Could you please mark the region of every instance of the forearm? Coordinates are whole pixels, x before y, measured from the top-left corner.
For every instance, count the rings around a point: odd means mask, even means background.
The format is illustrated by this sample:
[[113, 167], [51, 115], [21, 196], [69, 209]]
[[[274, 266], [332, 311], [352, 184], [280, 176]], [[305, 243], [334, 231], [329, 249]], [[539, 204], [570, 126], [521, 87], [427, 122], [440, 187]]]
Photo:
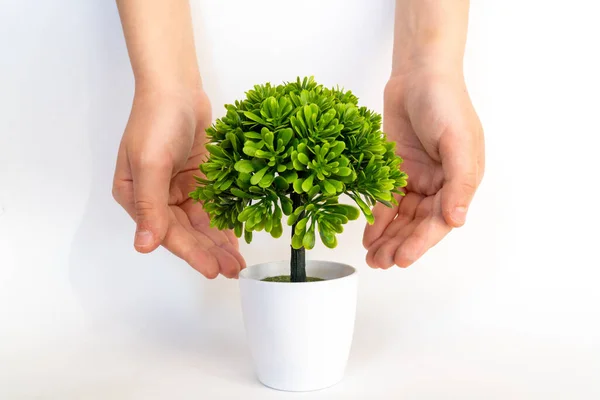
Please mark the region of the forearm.
[[450, 69], [462, 71], [462, 65], [467, 32], [469, 7], [469, 0], [396, 0], [393, 59], [392, 68], [392, 76], [397, 75], [409, 70], [424, 67], [438, 69]]
[[117, 0], [118, 7], [136, 84], [136, 91], [144, 90], [188, 93], [193, 96], [193, 91], [200, 87], [200, 77], [198, 69], [189, 4], [187, 0]]

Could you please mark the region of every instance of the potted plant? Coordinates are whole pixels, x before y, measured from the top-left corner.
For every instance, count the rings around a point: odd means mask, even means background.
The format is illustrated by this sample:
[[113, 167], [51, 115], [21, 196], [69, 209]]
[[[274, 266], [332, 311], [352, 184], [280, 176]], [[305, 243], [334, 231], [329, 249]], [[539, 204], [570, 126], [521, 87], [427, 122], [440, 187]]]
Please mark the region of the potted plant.
[[[246, 99], [225, 106], [228, 113], [207, 130], [209, 158], [199, 167], [204, 176], [197, 178], [198, 186], [189, 196], [201, 202], [211, 219], [212, 227], [231, 229], [250, 244], [253, 231], [266, 231], [277, 239], [283, 234], [283, 215], [292, 231], [290, 261], [272, 262], [251, 266], [240, 272], [240, 287], [245, 326], [258, 377], [263, 384], [276, 389], [295, 391], [315, 390], [333, 385], [342, 379], [351, 345], [356, 307], [357, 285], [356, 271], [352, 266], [331, 262], [305, 260], [305, 251], [315, 246], [317, 232], [325, 247], [336, 248], [336, 235], [342, 232], [344, 224], [359, 217], [359, 208], [370, 224], [374, 219], [370, 209], [377, 201], [390, 206], [395, 203], [394, 194], [401, 194], [400, 188], [406, 186], [408, 176], [400, 169], [402, 160], [395, 152], [395, 143], [387, 141], [381, 130], [381, 115], [358, 105], [358, 99], [350, 91], [318, 85], [312, 77], [277, 86], [257, 85], [246, 93]], [[346, 194], [359, 207], [339, 203], [338, 197]]]

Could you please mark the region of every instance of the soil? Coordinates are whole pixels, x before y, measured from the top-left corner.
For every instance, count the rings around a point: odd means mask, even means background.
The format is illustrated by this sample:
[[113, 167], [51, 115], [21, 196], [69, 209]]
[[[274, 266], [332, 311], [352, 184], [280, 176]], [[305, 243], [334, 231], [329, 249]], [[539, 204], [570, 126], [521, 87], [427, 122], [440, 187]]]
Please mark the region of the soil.
[[[289, 275], [283, 275], [279, 276], [269, 277], [262, 280], [262, 281], [273, 282], [290, 282], [290, 278], [291, 279]], [[314, 277], [307, 277], [307, 282], [323, 281], [325, 279]]]

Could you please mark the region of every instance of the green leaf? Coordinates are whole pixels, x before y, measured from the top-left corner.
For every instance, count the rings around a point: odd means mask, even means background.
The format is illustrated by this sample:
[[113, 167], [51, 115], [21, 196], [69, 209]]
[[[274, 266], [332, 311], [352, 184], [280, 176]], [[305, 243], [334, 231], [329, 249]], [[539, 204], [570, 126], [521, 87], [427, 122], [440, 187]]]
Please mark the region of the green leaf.
[[267, 159], [271, 157], [272, 153], [268, 151], [258, 150], [256, 150], [255, 155], [255, 157], [262, 158], [267, 158]]
[[320, 152], [320, 156], [323, 158], [325, 158], [329, 150], [329, 146], [328, 143], [325, 143], [321, 149]]
[[244, 132], [244, 137], [250, 139], [262, 139], [262, 135], [258, 132], [251, 131], [249, 132]]
[[265, 231], [269, 233], [271, 232], [273, 225], [273, 220], [272, 216], [267, 216], [265, 223]]
[[333, 179], [328, 179], [328, 182], [333, 185], [337, 193], [339, 193], [343, 191], [344, 187], [343, 183], [337, 180]]
[[303, 153], [299, 153], [297, 157], [298, 161], [303, 164], [307, 166], [310, 161], [307, 155]]
[[218, 189], [224, 191], [226, 190], [230, 187], [233, 182], [233, 178], [220, 182]]
[[329, 180], [323, 180], [322, 183], [324, 190], [328, 193], [326, 194], [332, 195], [336, 194], [336, 190], [334, 186], [331, 184]]
[[328, 161], [332, 159], [336, 158], [342, 153], [346, 146], [345, 142], [340, 141], [336, 141], [334, 145], [330, 148], [329, 153], [327, 157]]
[[249, 160], [241, 160], [237, 162], [236, 162], [234, 166], [235, 170], [239, 172], [245, 173], [249, 173], [254, 172], [254, 169], [251, 161]]
[[345, 167], [340, 167], [337, 172], [336, 175], [344, 177], [347, 176], [351, 175], [352, 171], [351, 168]]
[[268, 125], [268, 123], [257, 115], [251, 112], [247, 111], [244, 112], [245, 117], [255, 122], [259, 123], [263, 125]]
[[314, 185], [310, 191], [308, 192], [308, 196], [309, 198], [313, 198], [316, 194], [320, 192], [321, 189], [319, 185]]
[[315, 242], [315, 235], [314, 228], [313, 228], [304, 233], [304, 237], [302, 241], [303, 247], [304, 247], [308, 250], [310, 250], [314, 248]]
[[270, 113], [271, 117], [276, 118], [279, 114], [279, 107], [277, 99], [272, 96], [267, 99], [266, 103]]
[[268, 147], [268, 148], [273, 149], [274, 135], [273, 133], [269, 131], [265, 128], [263, 128], [263, 131], [267, 131], [263, 133], [264, 140]]
[[281, 175], [286, 179], [286, 181], [291, 184], [295, 182], [298, 178], [298, 175], [296, 171], [294, 170], [292, 170], [288, 172]]
[[[306, 133], [306, 128], [303, 123], [301, 119], [296, 117], [297, 116], [292, 116], [290, 119], [290, 123], [291, 125], [294, 129], [301, 137], [305, 137]], [[297, 113], [300, 114], [300, 111]]]
[[283, 228], [280, 220], [278, 219], [276, 219], [273, 224], [273, 226], [270, 233], [273, 238], [277, 238], [281, 237], [283, 230]]
[[309, 219], [310, 218], [306, 217], [297, 222], [295, 229], [295, 233], [298, 234], [299, 232], [303, 232], [305, 229]]
[[287, 216], [293, 213], [293, 203], [290, 198], [286, 197], [282, 197], [280, 198], [281, 204], [281, 206], [283, 210], [283, 213]]
[[274, 180], [273, 182], [273, 186], [278, 190], [286, 191], [289, 187], [289, 183], [281, 176], [277, 176]]
[[232, 132], [230, 132], [226, 134], [227, 139], [229, 140], [233, 148], [235, 154], [236, 153], [238, 152], [238, 139], [236, 135]]
[[292, 213], [289, 216], [287, 222], [288, 226], [292, 226], [298, 219], [300, 215], [304, 210], [304, 206], [300, 206]]
[[303, 184], [304, 180], [300, 178], [301, 179], [296, 179], [293, 183], [293, 187], [295, 192], [300, 194], [303, 193]]
[[217, 157], [225, 158], [227, 156], [226, 155], [222, 149], [221, 147], [211, 144], [207, 144], [206, 147], [210, 154]]
[[250, 244], [252, 240], [252, 232], [247, 230], [244, 231], [244, 236], [246, 243]]
[[278, 139], [281, 139], [283, 143], [283, 146], [285, 146], [289, 143], [293, 136], [293, 130], [289, 128], [284, 128], [286, 129], [281, 129], [278, 133]]
[[293, 248], [297, 250], [303, 247], [303, 236], [299, 236], [295, 235], [292, 238], [292, 242], [291, 244]]
[[245, 209], [238, 215], [238, 221], [243, 222], [244, 222], [250, 219], [250, 218], [254, 212], [254, 208], [250, 207], [249, 207]]
[[243, 153], [249, 156], [254, 157], [256, 153], [257, 150], [256, 147], [250, 146], [247, 144], [250, 142], [246, 142], [246, 144], [243, 148]]
[[311, 175], [305, 179], [301, 186], [302, 191], [307, 192], [309, 192], [313, 186], [314, 175]]
[[253, 185], [257, 185], [261, 180], [268, 170], [270, 168], [267, 166], [262, 169], [254, 174], [249, 182]]
[[293, 160], [293, 165], [294, 169], [298, 171], [302, 171], [306, 170], [306, 166], [303, 164], [297, 159]]
[[287, 168], [286, 167], [286, 166], [282, 164], [278, 164], [276, 168], [278, 173], [280, 173], [285, 172]]
[[252, 161], [253, 169], [255, 171], [257, 171], [263, 168], [267, 165], [263, 159], [254, 158]]
[[264, 175], [264, 177], [260, 180], [259, 185], [260, 187], [265, 188], [270, 187], [273, 182], [274, 178], [275, 178], [273, 173], [268, 173]]
[[331, 231], [327, 229], [321, 224], [319, 224], [319, 234], [322, 241], [325, 245], [326, 247], [331, 248], [335, 248], [337, 245], [337, 240], [335, 234]]
[[279, 205], [275, 204], [275, 210], [273, 214], [277, 220], [282, 218], [282, 210], [277, 206]]
[[359, 218], [360, 212], [357, 208], [349, 205], [342, 204], [341, 206], [345, 209], [347, 218], [350, 220], [355, 220]]
[[237, 238], [239, 238], [242, 236], [243, 226], [241, 223], [236, 223], [234, 226], [234, 233]]
[[373, 224], [374, 222], [374, 218], [370, 209], [366, 203], [358, 196], [351, 196], [352, 198], [357, 204], [365, 216], [366, 219], [369, 224]]
[[319, 129], [323, 129], [328, 126], [330, 122], [334, 119], [336, 115], [336, 111], [333, 108], [322, 114], [320, 119], [319, 120]]

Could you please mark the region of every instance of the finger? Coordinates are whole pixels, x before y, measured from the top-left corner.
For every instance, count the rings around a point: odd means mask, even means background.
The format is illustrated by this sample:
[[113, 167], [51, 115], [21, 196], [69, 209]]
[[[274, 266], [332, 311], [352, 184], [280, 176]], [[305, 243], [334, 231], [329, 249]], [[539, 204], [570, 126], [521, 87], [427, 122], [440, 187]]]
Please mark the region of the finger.
[[383, 233], [391, 222], [397, 217], [398, 209], [403, 200], [403, 196], [399, 195], [395, 195], [396, 200], [399, 202], [399, 206], [394, 207], [388, 207], [383, 204], [379, 203], [373, 208], [374, 223], [371, 225], [367, 224], [364, 231], [363, 240], [363, 246], [367, 249], [371, 246], [373, 242], [380, 238]]
[[121, 144], [118, 151], [118, 154], [113, 181], [112, 194], [115, 201], [124, 208], [129, 215], [135, 220], [135, 212], [133, 190], [133, 183], [130, 172], [129, 163], [123, 144]]
[[220, 246], [222, 249], [226, 251], [234, 257], [237, 261], [239, 265], [238, 272], [241, 270], [246, 268], [246, 264], [245, 260], [237, 248], [232, 245], [232, 244], [228, 242], [228, 243], [225, 244]]
[[468, 133], [463, 133], [459, 135], [453, 134], [447, 134], [443, 136], [440, 141], [440, 155], [446, 179], [442, 189], [442, 209], [444, 218], [450, 227], [459, 227], [465, 224], [468, 209], [477, 187], [478, 183], [478, 174], [476, 137], [472, 134]]
[[190, 227], [197, 231], [202, 232], [211, 238], [215, 244], [219, 246], [230, 242], [224, 232], [210, 226], [210, 219], [207, 213], [203, 210], [202, 206], [191, 199], [189, 199], [180, 205], [180, 207], [185, 213], [188, 219]]
[[[242, 266], [237, 258], [233, 256], [230, 252], [223, 248], [215, 246], [210, 249], [211, 254], [213, 254], [218, 261], [221, 274], [228, 278], [237, 278], [242, 267]], [[230, 244], [227, 245], [231, 246]]]
[[132, 172], [136, 227], [135, 244], [135, 249], [143, 253], [151, 252], [159, 246], [166, 236], [169, 225], [169, 210], [168, 206], [170, 181], [172, 172], [172, 164], [166, 157], [157, 157], [150, 160], [138, 160], [144, 155], [137, 155], [138, 159], [132, 162]]
[[208, 237], [204, 241], [200, 240], [190, 233], [180, 222], [174, 213], [170, 213], [169, 220], [169, 226], [163, 242], [164, 247], [177, 256], [185, 260], [188, 264], [201, 273], [208, 279], [213, 279], [217, 277], [220, 271], [219, 260], [209, 249], [216, 247]]
[[[237, 239], [232, 231], [220, 231], [216, 228], [210, 227], [210, 220], [208, 214], [202, 209], [201, 205], [196, 203], [189, 199], [180, 206], [187, 216], [189, 223], [189, 228], [195, 235], [195, 232], [199, 232], [207, 236], [217, 245], [235, 257], [239, 264], [238, 272], [246, 266], [245, 261], [239, 252], [237, 244]], [[235, 247], [232, 243], [228, 233], [230, 233], [235, 239]]]
[[478, 146], [478, 159], [477, 157], [478, 165], [478, 176], [477, 185], [479, 186], [483, 178], [485, 170], [485, 141], [484, 137], [483, 132], [479, 135]]
[[374, 224], [366, 224], [363, 236], [363, 246], [368, 249], [374, 241], [381, 237], [382, 234], [390, 223], [393, 221], [397, 214], [397, 207], [388, 207], [380, 203], [379, 203], [373, 208], [372, 212], [374, 217]]
[[230, 230], [226, 230], [225, 233], [229, 241], [236, 250], [239, 250], [239, 241], [234, 232]]
[[413, 231], [398, 247], [395, 251], [393, 258], [395, 264], [402, 268], [406, 268], [422, 257], [424, 253], [434, 246], [453, 229], [448, 225], [441, 215], [436, 215], [425, 219], [420, 222]]
[[122, 206], [125, 211], [135, 220], [135, 209], [133, 191], [133, 182], [130, 180], [115, 180], [113, 183], [112, 194], [117, 203]]
[[394, 263], [394, 254], [396, 250], [406, 239], [410, 235], [417, 225], [418, 221], [414, 221], [405, 220], [405, 222], [400, 230], [396, 234], [395, 236], [389, 237], [382, 237], [372, 246], [367, 255], [367, 263], [373, 268], [389, 269]]
[[424, 198], [424, 196], [414, 193], [408, 193], [401, 201], [398, 208], [398, 214], [394, 220], [387, 226], [381, 237], [384, 238], [390, 238], [396, 236], [401, 229], [415, 218], [416, 210]]
[[375, 261], [375, 256], [381, 246], [393, 239], [399, 237], [404, 238], [413, 228], [408, 228], [415, 218], [416, 212], [424, 198], [424, 196], [415, 193], [409, 192], [402, 198], [398, 208], [398, 215], [387, 227], [383, 233], [378, 239], [374, 241], [368, 249], [367, 260], [368, 264], [375, 268], [384, 268], [384, 264], [393, 265], [393, 251], [390, 249], [387, 259], [390, 262]]

